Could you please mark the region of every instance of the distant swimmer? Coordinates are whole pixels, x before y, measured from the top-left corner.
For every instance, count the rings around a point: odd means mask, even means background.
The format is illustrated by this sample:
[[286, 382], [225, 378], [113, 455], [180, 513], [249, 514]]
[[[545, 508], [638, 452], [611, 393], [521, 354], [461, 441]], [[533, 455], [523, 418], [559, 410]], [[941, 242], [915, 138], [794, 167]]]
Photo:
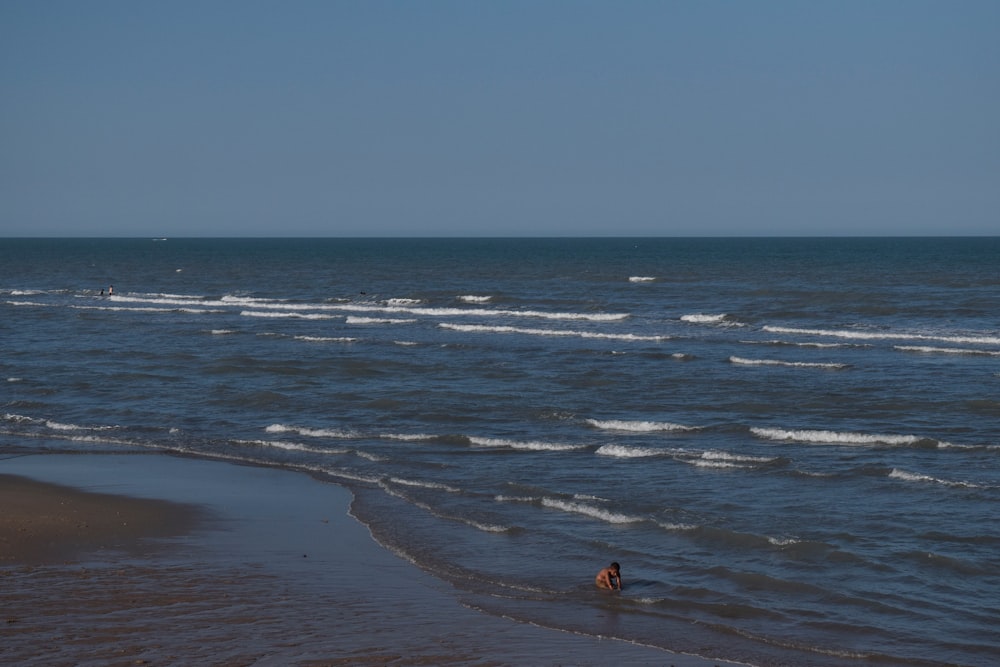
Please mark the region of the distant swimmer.
[[598, 587], [613, 590], [622, 590], [623, 585], [620, 570], [620, 565], [616, 562], [612, 562], [609, 567], [602, 569], [596, 576], [595, 583]]
[[110, 285], [108, 289], [108, 295], [112, 295], [114, 292], [114, 286], [112, 285]]

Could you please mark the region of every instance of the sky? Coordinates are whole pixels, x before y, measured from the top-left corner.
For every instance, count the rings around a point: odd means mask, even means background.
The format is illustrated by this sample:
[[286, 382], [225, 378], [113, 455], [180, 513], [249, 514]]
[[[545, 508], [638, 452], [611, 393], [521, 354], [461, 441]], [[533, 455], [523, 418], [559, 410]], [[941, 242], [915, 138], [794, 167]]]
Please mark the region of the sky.
[[0, 3], [0, 236], [266, 236], [725, 236], [1000, 235], [1000, 3], [995, 0], [680, 1], [498, 0], [289, 0], [5, 0]]

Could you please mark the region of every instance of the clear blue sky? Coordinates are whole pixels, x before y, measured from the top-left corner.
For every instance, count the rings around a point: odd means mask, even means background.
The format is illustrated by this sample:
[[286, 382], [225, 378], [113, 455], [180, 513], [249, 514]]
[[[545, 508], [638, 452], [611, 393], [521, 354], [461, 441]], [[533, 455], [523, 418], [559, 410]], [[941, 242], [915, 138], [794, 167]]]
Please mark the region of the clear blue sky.
[[447, 1], [3, 0], [0, 11], [0, 236], [182, 236], [859, 235], [1000, 234], [1000, 0], [629, 1], [465, 0]]

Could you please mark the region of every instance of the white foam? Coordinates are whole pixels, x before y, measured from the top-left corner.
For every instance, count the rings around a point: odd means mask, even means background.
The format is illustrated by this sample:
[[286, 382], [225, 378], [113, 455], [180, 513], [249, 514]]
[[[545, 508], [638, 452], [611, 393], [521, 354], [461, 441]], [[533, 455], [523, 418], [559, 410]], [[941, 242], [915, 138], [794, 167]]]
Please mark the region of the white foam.
[[735, 356], [731, 356], [729, 360], [732, 364], [755, 366], [774, 366], [804, 368], [817, 368], [835, 370], [847, 368], [848, 364], [838, 363], [812, 362], [789, 362], [780, 360], [766, 359], [749, 359]]
[[292, 433], [304, 436], [313, 437], [321, 437], [346, 439], [358, 437], [353, 432], [336, 429], [317, 429], [296, 427], [279, 424], [272, 424], [265, 428], [265, 432], [278, 434], [283, 433]]
[[209, 332], [213, 335], [224, 335], [235, 334], [239, 332], [237, 330], [227, 329], [214, 329]]
[[205, 308], [177, 307], [164, 308], [156, 307], [122, 306], [101, 306], [71, 305], [70, 308], [81, 310], [93, 310], [117, 312], [135, 312], [158, 313], [172, 313], [181, 312], [193, 314], [216, 314], [226, 312], [226, 311]]
[[867, 347], [866, 345], [846, 343], [828, 343], [810, 342], [774, 340], [757, 341], [745, 340], [738, 341], [742, 344], [755, 345], [767, 345], [816, 348], [819, 349], [836, 348]]
[[278, 312], [280, 311], [257, 311], [245, 310], [240, 312], [241, 316], [249, 317], [268, 318], [294, 318], [316, 320], [334, 319], [338, 316], [318, 313]]
[[690, 459], [683, 461], [689, 464], [697, 467], [708, 468], [743, 468], [748, 467], [731, 462], [700, 459]]
[[701, 458], [705, 460], [718, 461], [725, 461], [739, 463], [772, 463], [778, 459], [775, 457], [766, 457], [735, 454], [728, 452], [713, 450], [709, 450], [701, 453]]
[[656, 280], [656, 277], [650, 276], [629, 276], [629, 282], [637, 283], [652, 282]]
[[813, 335], [868, 340], [921, 340], [938, 341], [962, 344], [1000, 345], [1000, 337], [992, 336], [942, 335], [936, 335], [912, 333], [895, 333], [848, 330], [831, 330], [796, 328], [773, 326], [764, 326], [763, 330], [768, 332], [807, 335]]
[[771, 440], [840, 445], [859, 445], [863, 446], [882, 445], [889, 445], [893, 446], [910, 445], [920, 442], [922, 438], [910, 435], [898, 435], [870, 434], [847, 432], [839, 432], [824, 430], [789, 430], [752, 427], [750, 432], [758, 437]]
[[10, 413], [5, 413], [3, 416], [3, 420], [18, 423], [44, 423], [45, 420], [28, 416]]
[[468, 325], [440, 323], [439, 327], [451, 330], [465, 332], [500, 333], [509, 333], [529, 335], [573, 337], [600, 339], [634, 341], [649, 341], [658, 342], [668, 340], [669, 336], [650, 336], [631, 334], [614, 334], [582, 331], [541, 329], [506, 326], [476, 325]]
[[405, 319], [383, 318], [352, 316], [346, 316], [346, 323], [355, 325], [378, 324], [403, 324], [412, 323], [416, 321], [415, 319]]
[[[406, 314], [424, 317], [519, 317], [561, 320], [580, 320], [602, 322], [623, 320], [630, 316], [626, 313], [550, 312], [533, 310], [518, 310], [471, 308], [431, 308], [414, 305], [400, 305], [393, 300], [386, 304], [362, 303], [290, 303], [276, 300], [245, 297], [225, 296], [218, 300], [208, 300], [197, 297], [183, 298], [166, 298], [153, 295], [141, 296], [126, 296], [116, 295], [107, 298], [124, 302], [137, 302], [186, 306], [223, 306], [249, 308], [262, 312], [301, 311], [329, 311], [386, 314]], [[241, 314], [247, 315], [250, 311], [245, 311]]]
[[316, 342], [320, 343], [331, 342], [346, 343], [357, 342], [359, 339], [352, 337], [324, 337], [318, 336], [296, 335], [292, 339], [307, 342]]
[[470, 303], [487, 303], [491, 301], [493, 297], [491, 296], [467, 295], [462, 295], [457, 297], [459, 301]]
[[496, 448], [505, 448], [517, 450], [536, 451], [569, 451], [583, 449], [585, 445], [576, 445], [538, 441], [519, 441], [506, 439], [475, 437], [469, 437], [470, 442], [474, 445], [481, 447]]
[[611, 512], [598, 507], [578, 502], [571, 502], [559, 499], [542, 498], [542, 506], [557, 509], [572, 513], [581, 514], [593, 518], [599, 519], [608, 523], [615, 524], [621, 524], [642, 522], [644, 518], [619, 513]]
[[390, 477], [388, 481], [405, 486], [445, 491], [451, 493], [460, 493], [461, 489], [441, 483], [418, 480], [413, 480], [396, 477]]
[[380, 434], [378, 437], [382, 439], [390, 440], [411, 441], [424, 441], [431, 440], [437, 437], [437, 436], [429, 434], [401, 434], [390, 433], [386, 434]]
[[669, 454], [669, 452], [659, 449], [644, 447], [637, 447], [613, 444], [606, 444], [598, 448], [594, 453], [598, 455], [619, 458], [638, 458], [660, 456]]
[[239, 444], [280, 449], [288, 451], [298, 451], [310, 453], [329, 455], [333, 454], [340, 455], [349, 453], [348, 449], [322, 449], [296, 442], [282, 441], [258, 440], [235, 440], [234, 442]]
[[721, 314], [699, 314], [690, 314], [681, 316], [681, 321], [699, 324], [718, 324], [724, 322], [727, 316], [725, 313]]
[[604, 420], [587, 419], [586, 422], [592, 426], [601, 429], [642, 433], [647, 432], [678, 431], [687, 431], [696, 430], [696, 428], [668, 422], [646, 421]]
[[945, 480], [922, 474], [909, 472], [894, 468], [887, 477], [910, 482], [933, 483], [951, 487], [977, 488], [981, 488], [981, 485], [969, 482]]
[[947, 348], [923, 346], [894, 346], [894, 349], [902, 351], [933, 354], [946, 354], [969, 355], [996, 356], [1000, 356], [1000, 351], [992, 350], [984, 350], [957, 348]]
[[110, 426], [84, 426], [73, 424], [60, 423], [58, 422], [48, 420], [44, 422], [47, 427], [54, 430], [65, 431], [75, 431], [80, 430], [97, 431], [114, 429], [116, 427]]
[[10, 383], [22, 382], [24, 378], [16, 377], [9, 377], [5, 379], [7, 380], [6, 381]]
[[391, 298], [386, 301], [386, 304], [390, 306], [405, 306], [416, 305], [422, 303], [422, 301], [418, 299], [406, 298]]

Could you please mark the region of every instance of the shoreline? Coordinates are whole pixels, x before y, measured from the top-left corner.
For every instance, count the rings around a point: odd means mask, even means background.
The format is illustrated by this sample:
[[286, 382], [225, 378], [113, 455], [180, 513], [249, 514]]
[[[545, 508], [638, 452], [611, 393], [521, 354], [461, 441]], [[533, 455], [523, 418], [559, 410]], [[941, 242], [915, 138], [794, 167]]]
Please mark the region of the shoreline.
[[489, 615], [463, 606], [449, 585], [384, 549], [348, 511], [352, 495], [345, 487], [315, 479], [306, 473], [153, 453], [134, 454], [34, 454], [0, 459], [0, 498], [19, 497], [16, 511], [0, 522], [0, 573], [5, 621], [0, 638], [11, 658], [22, 664], [58, 664], [89, 660], [126, 664], [187, 664], [191, 663], [339, 665], [344, 664], [601, 665], [611, 663], [697, 667], [730, 664], [634, 644], [539, 627]]

